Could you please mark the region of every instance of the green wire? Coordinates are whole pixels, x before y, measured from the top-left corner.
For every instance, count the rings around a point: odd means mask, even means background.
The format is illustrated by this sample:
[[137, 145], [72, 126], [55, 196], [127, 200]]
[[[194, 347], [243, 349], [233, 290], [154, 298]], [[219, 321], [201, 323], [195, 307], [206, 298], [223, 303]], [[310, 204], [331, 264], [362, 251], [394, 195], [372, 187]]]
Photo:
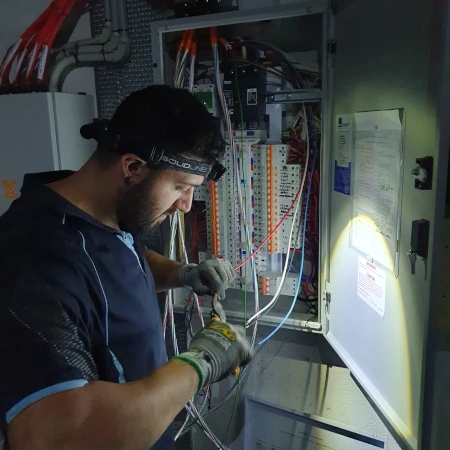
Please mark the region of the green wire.
[[233, 411], [229, 421], [228, 426], [226, 432], [222, 441], [221, 448], [223, 447], [225, 441], [229, 431], [230, 430], [233, 419], [236, 413], [238, 401], [238, 393], [240, 388], [241, 378], [242, 371], [239, 375], [238, 381], [238, 385], [236, 389], [236, 393], [234, 401]]
[[[242, 99], [240, 96], [239, 85], [237, 73], [237, 68], [235, 65], [235, 75], [236, 87], [237, 95], [239, 99], [240, 120], [241, 138], [241, 163], [242, 177], [244, 184], [244, 206], [245, 216], [247, 219], [247, 201], [246, 190], [247, 186], [243, 171], [244, 154], [243, 145], [243, 133], [244, 127], [243, 116]], [[244, 281], [245, 285], [244, 294], [244, 329], [247, 321], [247, 293], [246, 289], [247, 283], [247, 265], [244, 265]], [[247, 252], [249, 248], [248, 233], [244, 231], [245, 237], [246, 246]], [[240, 178], [238, 181], [240, 182]], [[245, 224], [244, 229], [245, 231]]]
[[[237, 94], [239, 98], [240, 116], [241, 140], [241, 161], [242, 177], [236, 181], [240, 183], [242, 178], [244, 181], [244, 204], [245, 216], [247, 219], [247, 201], [246, 190], [247, 186], [243, 171], [244, 152], [243, 149], [243, 128], [244, 130], [243, 115], [242, 100], [240, 97], [238, 82], [237, 69], [235, 65], [235, 77]], [[238, 384], [236, 390], [235, 398], [234, 403], [233, 410], [226, 432], [222, 441], [221, 447], [223, 447], [225, 441], [231, 426], [234, 417], [236, 413], [238, 401], [238, 398], [240, 387], [242, 371], [239, 375]], [[244, 329], [247, 322], [247, 293], [246, 289], [247, 285], [247, 265], [244, 265], [244, 281], [245, 285], [244, 294]], [[249, 233], [245, 232], [245, 239], [247, 251], [249, 250], [248, 234]], [[257, 289], [257, 285], [255, 288]], [[245, 224], [244, 227], [245, 230]]]

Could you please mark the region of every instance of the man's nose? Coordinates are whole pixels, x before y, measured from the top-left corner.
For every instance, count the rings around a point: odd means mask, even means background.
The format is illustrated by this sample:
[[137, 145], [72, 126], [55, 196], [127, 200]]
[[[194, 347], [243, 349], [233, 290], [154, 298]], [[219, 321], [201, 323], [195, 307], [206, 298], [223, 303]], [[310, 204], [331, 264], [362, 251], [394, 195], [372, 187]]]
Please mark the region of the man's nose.
[[194, 187], [190, 188], [179, 198], [175, 204], [176, 208], [185, 213], [188, 213], [191, 209], [192, 206]]

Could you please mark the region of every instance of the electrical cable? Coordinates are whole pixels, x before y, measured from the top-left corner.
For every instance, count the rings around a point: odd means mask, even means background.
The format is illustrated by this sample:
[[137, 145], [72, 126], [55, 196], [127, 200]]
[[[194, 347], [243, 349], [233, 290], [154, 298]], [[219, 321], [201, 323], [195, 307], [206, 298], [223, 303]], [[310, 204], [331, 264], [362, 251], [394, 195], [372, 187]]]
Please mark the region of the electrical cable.
[[21, 55], [24, 49], [30, 40], [42, 27], [46, 22], [52, 11], [53, 5], [53, 1], [46, 9], [25, 31], [18, 39], [7, 51], [0, 66], [0, 85], [4, 86], [10, 83], [10, 72], [15, 60]]
[[197, 51], [197, 45], [195, 41], [193, 41], [191, 47], [190, 52], [191, 62], [190, 60], [189, 81], [189, 86], [188, 88], [191, 93], [195, 92], [194, 91], [195, 68], [196, 55]]
[[68, 0], [63, 8], [57, 16], [55, 16], [55, 20], [45, 38], [40, 51], [33, 66], [29, 77], [26, 81], [30, 83], [42, 83], [44, 80], [45, 71], [46, 71], [50, 55], [54, 42], [64, 23], [72, 12], [76, 9], [78, 10], [78, 20], [81, 17], [86, 6], [87, 0]]
[[300, 83], [298, 79], [298, 71], [290, 60], [287, 54], [280, 49], [276, 47], [271, 44], [261, 41], [257, 40], [242, 40], [244, 41], [233, 42], [229, 43], [233, 46], [236, 45], [248, 45], [261, 46], [267, 48], [271, 50], [285, 61], [286, 65], [290, 68], [296, 79], [299, 89], [300, 87]]
[[52, 37], [52, 44], [54, 38], [65, 18], [67, 13], [71, 11], [75, 4], [75, 0], [55, 0], [53, 3], [53, 8], [46, 22], [27, 45], [25, 54], [20, 64], [18, 62], [16, 76], [13, 83], [28, 83], [32, 81], [33, 76], [36, 66], [39, 66], [38, 61], [40, 57], [46, 59], [50, 50], [47, 41]]
[[254, 252], [249, 255], [246, 259], [235, 268], [235, 270], [238, 270], [254, 257], [265, 245], [270, 239], [278, 230], [289, 215], [296, 203], [302, 191], [300, 187], [292, 203], [277, 225], [275, 227], [257, 248]]
[[[218, 438], [214, 436], [202, 419], [201, 414], [205, 406], [207, 401], [206, 395], [204, 401], [199, 412], [195, 405], [194, 400], [191, 400], [187, 409], [190, 414], [195, 418], [199, 420], [204, 430], [207, 435], [216, 445], [219, 443]], [[173, 218], [173, 222], [178, 224], [178, 228], [182, 242], [182, 246], [184, 250], [184, 258], [186, 263], [188, 263], [187, 256], [186, 248], [181, 228], [180, 229], [179, 211], [177, 211]], [[202, 317], [200, 304], [199, 304], [197, 295], [194, 292], [194, 300], [196, 301], [198, 310], [203, 327], [204, 326], [203, 315]], [[189, 422], [187, 417], [182, 427], [178, 432], [175, 439], [178, 439], [187, 423]], [[178, 351], [178, 346], [176, 342], [176, 333], [172, 332], [172, 337], [174, 341], [174, 347], [177, 354]], [[174, 247], [175, 237], [174, 226], [172, 234], [171, 243], [170, 247], [173, 249]], [[173, 307], [171, 309], [169, 306], [169, 310], [173, 316]], [[172, 318], [173, 329], [175, 327], [173, 317]], [[170, 302], [170, 295], [169, 300]]]
[[292, 80], [287, 77], [283, 72], [273, 67], [269, 67], [250, 60], [235, 59], [234, 62], [238, 63], [242, 63], [246, 64], [263, 69], [277, 76], [281, 79], [283, 79], [287, 81], [292, 82]]
[[[216, 88], [223, 111], [231, 147], [234, 155], [236, 180], [239, 204], [241, 211], [241, 219], [243, 224], [246, 241], [246, 245], [249, 250], [250, 255], [237, 269], [241, 267], [251, 259], [253, 272], [255, 292], [255, 314], [256, 318], [250, 318], [247, 323], [247, 327], [251, 326], [253, 320], [255, 324], [254, 338], [256, 338], [256, 332], [257, 320], [269, 308], [259, 311], [257, 304], [258, 289], [256, 269], [255, 263], [253, 259], [255, 255], [267, 242], [279, 228], [284, 221], [295, 206], [296, 207], [294, 215], [293, 224], [291, 230], [288, 248], [291, 248], [292, 237], [295, 225], [296, 217], [299, 211], [301, 201], [301, 197], [304, 187], [308, 170], [310, 151], [307, 151], [306, 163], [303, 170], [302, 184], [291, 206], [278, 225], [271, 233], [260, 247], [252, 253], [251, 251], [246, 209], [246, 204], [245, 179], [244, 182], [244, 200], [242, 195], [241, 182], [239, 178], [239, 165], [236, 160], [237, 156], [236, 154], [231, 124], [220, 80], [220, 74], [217, 41], [217, 35], [214, 42], [213, 32], [211, 33], [213, 52], [214, 68], [216, 83]], [[180, 436], [189, 430], [192, 426], [197, 425], [201, 427], [212, 441], [219, 448], [226, 448], [212, 434], [208, 427], [203, 423], [203, 419], [214, 412], [224, 404], [238, 387], [245, 370], [244, 369], [235, 384], [222, 402], [216, 407], [202, 417], [195, 410], [195, 405], [190, 405], [188, 411], [195, 420], [186, 430], [183, 429], [187, 426], [188, 417], [177, 435]], [[283, 273], [284, 276], [279, 290], [272, 301], [272, 307], [278, 298], [285, 280], [287, 269], [291, 267], [294, 256], [293, 252], [291, 258], [287, 257]], [[184, 71], [184, 66], [185, 62], [182, 57], [174, 77], [180, 85], [181, 75]], [[236, 395], [234, 410], [225, 435], [223, 440], [224, 442], [232, 422], [237, 402], [237, 393]], [[302, 276], [300, 274], [299, 279], [299, 284], [301, 285]], [[192, 66], [191, 64], [190, 77], [190, 86], [191, 80]], [[242, 148], [242, 137], [241, 135], [241, 150]], [[304, 250], [302, 253], [304, 259]], [[307, 219], [306, 214], [305, 223]], [[200, 311], [200, 304], [198, 308]]]
[[[228, 433], [229, 428], [231, 425], [235, 410], [237, 402], [237, 395], [236, 393], [235, 405], [233, 410], [233, 414], [230, 420], [224, 439], [224, 441]], [[254, 261], [252, 261], [252, 266], [254, 270], [255, 284], [255, 292], [258, 293], [257, 282], [257, 278]], [[226, 124], [228, 125], [229, 133], [231, 144], [231, 148], [234, 149], [231, 129], [230, 124]], [[223, 99], [222, 93], [220, 88], [218, 86], [218, 93], [221, 100]], [[217, 54], [215, 53], [214, 61], [216, 62], [215, 67], [218, 68]], [[235, 383], [235, 385], [230, 392], [231, 395], [233, 391], [239, 386], [239, 383]], [[217, 407], [220, 407], [227, 401], [229, 397], [228, 397]], [[242, 195], [239, 193], [238, 197], [241, 199], [240, 203], [242, 207]], [[239, 188], [240, 185], [240, 181], [238, 177], [236, 181]], [[254, 337], [256, 337], [256, 330], [257, 320], [255, 323], [255, 328]], [[293, 225], [291, 232], [292, 232], [295, 225], [295, 218], [294, 216]], [[216, 68], [216, 80], [219, 79], [218, 75], [218, 71]], [[211, 413], [218, 409], [219, 408], [214, 408]], [[223, 114], [226, 116], [224, 117], [229, 117], [228, 114]], [[287, 260], [286, 266], [288, 266], [289, 261]], [[224, 109], [226, 113], [227, 113], [226, 106]], [[222, 106], [224, 106], [225, 102], [222, 102]], [[237, 169], [237, 165], [235, 161], [235, 166]], [[243, 215], [245, 215], [245, 210]], [[291, 262], [292, 262], [292, 257]]]
[[[187, 424], [189, 420], [189, 414], [190, 414], [212, 442], [219, 448], [227, 449], [222, 445], [220, 441], [209, 428], [202, 418], [201, 414], [207, 402], [208, 396], [206, 395], [200, 410], [197, 410], [195, 403], [193, 399], [185, 406], [188, 414], [183, 425], [177, 433], [175, 439], [179, 438]], [[177, 87], [183, 87], [184, 83], [184, 79], [185, 65], [187, 57], [187, 52], [190, 52], [193, 36], [193, 31], [188, 31], [184, 46], [180, 45], [180, 54], [184, 47], [184, 54], [177, 62], [174, 77], [174, 82]], [[171, 241], [169, 253], [173, 257], [174, 242], [176, 238], [175, 229], [177, 223], [179, 228], [179, 234], [184, 257], [184, 262], [188, 264], [188, 258], [184, 240], [183, 232], [179, 218], [179, 211], [172, 217], [171, 236]], [[166, 308], [167, 313], [171, 315], [171, 322], [175, 328], [173, 316], [174, 314], [173, 307], [173, 295], [171, 290], [167, 295]], [[194, 293], [194, 298], [202, 325], [204, 327], [204, 322], [201, 307], [198, 300], [198, 296]], [[173, 345], [177, 355], [178, 350], [177, 339], [176, 334], [173, 329], [172, 333]], [[193, 75], [195, 68], [195, 61], [193, 65], [191, 59], [191, 72]], [[164, 324], [167, 324], [166, 314]]]
[[[263, 308], [256, 314], [249, 319], [247, 323], [247, 327], [251, 326], [254, 321], [261, 317], [265, 314], [274, 306], [277, 301], [279, 297], [283, 287], [284, 281], [286, 277], [288, 269], [288, 257], [286, 261], [279, 287], [272, 300]], [[303, 172], [302, 180], [296, 205], [292, 221], [292, 225], [288, 241], [288, 245], [287, 248], [290, 249], [291, 247], [293, 232], [295, 225], [295, 221], [298, 214], [301, 203], [301, 194], [303, 191], [308, 171], [309, 157], [309, 138], [308, 141], [308, 149], [306, 163]], [[298, 278], [301, 282], [301, 273]]]
[[[266, 338], [259, 342], [259, 345], [262, 345], [274, 336], [281, 328], [290, 316], [295, 306], [297, 299], [301, 286], [301, 277], [299, 277], [297, 285], [292, 304], [288, 312], [284, 318], [280, 323]], [[311, 175], [309, 182], [308, 191], [306, 199], [306, 203], [304, 219], [304, 223], [302, 239], [301, 273], [303, 272], [305, 251], [305, 243], [306, 233], [307, 217], [312, 181], [313, 177]], [[316, 142], [316, 137], [314, 131], [314, 123], [312, 123], [314, 148], [314, 156], [313, 161], [312, 168], [311, 172], [314, 172], [317, 154]], [[309, 136], [307, 140], [309, 148]], [[304, 104], [302, 108], [305, 108]]]
[[[234, 171], [237, 180], [235, 180], [238, 194], [238, 202], [241, 212], [241, 219], [244, 225], [244, 230], [248, 238], [248, 242], [251, 242], [250, 236], [247, 224], [247, 220], [244, 209], [242, 196], [241, 183], [239, 178], [237, 158], [231, 122], [226, 101], [221, 82], [220, 69], [220, 64], [218, 52], [217, 37], [217, 33], [215, 28], [210, 28], [211, 43], [213, 54], [213, 62], [217, 93], [222, 107], [223, 115], [226, 125], [226, 129], [228, 133], [229, 143], [233, 153]], [[256, 264], [252, 260], [252, 268], [255, 297], [255, 315], [259, 310], [259, 299], [258, 280], [256, 270]], [[255, 322], [255, 326], [251, 342], [253, 347], [256, 341], [257, 325]]]
[[[234, 143], [232, 139], [231, 124], [229, 117], [220, 82], [219, 66], [217, 45], [214, 44], [218, 40], [214, 38], [214, 33], [211, 33], [214, 60], [216, 69], [216, 84], [218, 92], [224, 112], [224, 116], [228, 121], [227, 126], [229, 131], [229, 135], [231, 139], [231, 148], [234, 149]], [[252, 264], [253, 273], [255, 290], [255, 311], [259, 306], [259, 295], [257, 287], [257, 277], [255, 264]], [[213, 436], [208, 435], [208, 429], [202, 426], [210, 439], [215, 443], [218, 448], [225, 449], [227, 448], [222, 443], [217, 443]], [[248, 229], [245, 219], [244, 221], [244, 227], [248, 243], [250, 241]], [[240, 191], [240, 186], [239, 182], [237, 186], [240, 199], [241, 199], [240, 203], [241, 209], [243, 205], [242, 194]], [[254, 345], [256, 338], [257, 327], [255, 323], [254, 334], [252, 340], [253, 345]], [[202, 420], [199, 414], [194, 423]], [[242, 208], [243, 213], [242, 217], [245, 218], [245, 212]], [[236, 164], [234, 168], [238, 168]], [[238, 380], [240, 381], [241, 374]], [[232, 420], [231, 418], [230, 423], [231, 425]], [[236, 401], [237, 403], [237, 396]]]
[[[219, 440], [212, 432], [201, 416], [201, 412], [204, 408], [207, 401], [206, 395], [199, 412], [197, 409], [193, 400], [190, 401], [186, 407], [187, 411], [196, 419], [198, 420], [199, 424], [205, 433], [218, 448], [228, 449], [221, 444]], [[176, 337], [175, 329], [173, 305], [173, 295], [169, 295], [173, 292], [169, 290], [168, 297], [169, 307], [167, 308], [171, 317], [173, 346], [175, 353], [178, 354], [177, 335]], [[171, 239], [169, 253], [172, 257], [174, 251], [176, 236], [176, 227], [180, 225], [178, 211], [172, 218], [171, 231]], [[182, 244], [184, 249], [185, 259], [187, 255], [184, 241], [182, 238]], [[177, 433], [177, 438], [181, 435], [183, 428]], [[199, 312], [201, 313], [200, 305], [197, 303]], [[183, 427], [187, 424], [188, 420], [185, 420]]]

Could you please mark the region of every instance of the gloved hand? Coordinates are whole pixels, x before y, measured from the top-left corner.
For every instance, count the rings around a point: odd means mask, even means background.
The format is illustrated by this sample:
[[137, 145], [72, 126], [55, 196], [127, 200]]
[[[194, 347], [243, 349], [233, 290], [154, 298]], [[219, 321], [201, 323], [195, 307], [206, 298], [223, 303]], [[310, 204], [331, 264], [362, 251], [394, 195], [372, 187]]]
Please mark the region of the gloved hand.
[[250, 362], [253, 356], [253, 351], [250, 344], [245, 337], [243, 328], [234, 326], [224, 322], [213, 320], [195, 335], [187, 352], [181, 354], [175, 357], [191, 364], [198, 372], [200, 378], [199, 391], [205, 386], [223, 379], [232, 374], [236, 368], [245, 366]]
[[213, 295], [218, 294], [222, 301], [225, 297], [225, 291], [232, 283], [236, 279], [236, 274], [231, 263], [228, 261], [217, 258], [204, 261], [200, 264], [188, 264], [180, 268], [178, 273], [181, 284], [186, 287], [191, 287], [197, 295]]

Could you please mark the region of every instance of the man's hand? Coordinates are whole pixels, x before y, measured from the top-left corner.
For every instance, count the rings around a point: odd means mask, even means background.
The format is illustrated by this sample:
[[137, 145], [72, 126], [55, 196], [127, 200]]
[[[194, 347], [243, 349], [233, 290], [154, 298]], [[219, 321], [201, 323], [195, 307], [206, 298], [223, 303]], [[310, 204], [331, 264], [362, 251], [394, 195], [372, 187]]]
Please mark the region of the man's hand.
[[207, 385], [221, 380], [232, 374], [236, 368], [245, 366], [250, 362], [253, 356], [253, 351], [250, 344], [245, 337], [244, 329], [221, 321], [213, 320], [195, 335], [187, 352], [183, 353], [175, 358], [185, 361], [192, 365], [198, 372], [200, 379], [199, 390]]
[[236, 279], [236, 274], [231, 263], [225, 260], [214, 258], [216, 259], [207, 260], [198, 265], [194, 264], [189, 264], [181, 267], [178, 272], [179, 280], [183, 286], [192, 288], [197, 295], [213, 295], [217, 293], [222, 301], [225, 297], [225, 291], [232, 283]]

